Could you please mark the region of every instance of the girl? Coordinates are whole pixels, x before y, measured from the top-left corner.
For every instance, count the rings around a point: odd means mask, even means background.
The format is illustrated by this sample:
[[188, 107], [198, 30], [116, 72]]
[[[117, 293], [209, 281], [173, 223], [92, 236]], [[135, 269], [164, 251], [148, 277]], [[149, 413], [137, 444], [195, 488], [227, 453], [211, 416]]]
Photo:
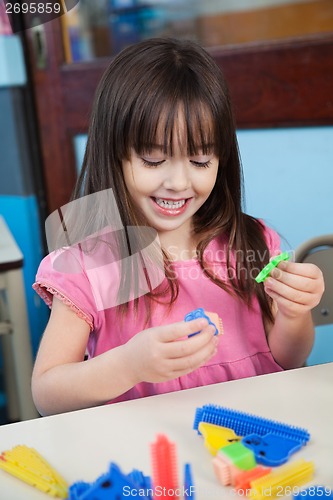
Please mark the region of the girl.
[[[320, 301], [324, 289], [321, 271], [311, 264], [282, 262], [263, 285], [255, 282], [254, 277], [273, 255], [279, 254], [279, 238], [275, 232], [241, 210], [241, 191], [242, 177], [234, 124], [227, 87], [220, 70], [208, 53], [194, 43], [167, 39], [151, 39], [127, 48], [115, 58], [103, 76], [96, 94], [82, 171], [74, 195], [75, 200], [112, 189], [123, 230], [117, 229], [118, 240], [128, 241], [127, 228], [155, 228], [163, 253], [165, 278], [160, 282], [151, 283], [145, 295], [127, 293], [128, 301], [108, 302], [116, 287], [117, 273], [126, 281], [138, 282], [136, 273], [116, 271], [115, 261], [125, 260], [126, 254], [114, 256], [113, 242], [106, 245], [113, 257], [100, 262], [98, 255], [98, 237], [93, 245], [75, 244], [62, 257], [62, 266], [57, 265], [53, 252], [41, 262], [34, 287], [53, 309], [38, 352], [32, 379], [32, 387], [35, 404], [42, 415], [50, 414], [262, 374], [301, 366], [311, 351], [314, 333], [310, 310]], [[223, 322], [224, 334], [220, 337], [214, 336], [214, 329], [204, 318], [185, 322], [184, 315], [197, 307], [217, 313]], [[95, 213], [90, 208], [80, 215], [77, 225], [81, 228]], [[72, 267], [71, 258], [80, 265]]]

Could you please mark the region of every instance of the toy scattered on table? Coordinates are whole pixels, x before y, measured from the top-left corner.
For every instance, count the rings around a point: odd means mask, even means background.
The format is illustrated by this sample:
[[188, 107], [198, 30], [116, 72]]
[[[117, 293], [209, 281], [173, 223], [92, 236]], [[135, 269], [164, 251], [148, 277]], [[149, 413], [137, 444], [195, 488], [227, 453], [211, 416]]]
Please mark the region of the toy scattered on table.
[[[211, 312], [207, 312], [202, 308], [198, 308], [194, 310], [185, 315], [184, 320], [185, 321], [191, 321], [195, 319], [202, 318], [203, 318], [207, 319], [208, 323], [214, 327], [215, 329], [215, 335], [222, 335], [223, 333], [223, 326], [221, 318], [219, 317], [217, 313]], [[199, 331], [189, 335], [189, 337], [196, 335], [201, 332], [199, 332]]]
[[[94, 500], [121, 499], [134, 496], [151, 500], [156, 490], [159, 496], [163, 495], [164, 499], [179, 498], [179, 487], [176, 450], [176, 445], [169, 440], [164, 434], [159, 434], [150, 448], [153, 480], [148, 476], [146, 476], [139, 470], [135, 469], [127, 475], [123, 473], [118, 465], [112, 462], [108, 472], [102, 475], [93, 483], [87, 483], [83, 481], [79, 481], [71, 485], [69, 489], [69, 500]], [[189, 498], [195, 500], [192, 474], [190, 464], [185, 464], [184, 475], [184, 498]]]
[[199, 422], [206, 422], [230, 428], [239, 436], [244, 437], [250, 434], [257, 433], [260, 437], [270, 433], [298, 441], [304, 445], [309, 441], [310, 435], [308, 431], [304, 429], [253, 415], [243, 412], [212, 404], [208, 404], [196, 409], [195, 417], [193, 427], [200, 435], [199, 426]]
[[293, 497], [295, 499], [300, 499], [309, 500], [321, 498], [322, 500], [333, 499], [333, 489], [327, 487], [316, 485], [310, 487], [305, 490], [301, 490], [294, 494]]
[[[72, 500], [98, 500], [123, 499], [135, 496], [149, 500], [153, 500], [155, 491], [164, 498], [175, 498], [180, 499], [178, 481], [176, 447], [164, 434], [158, 434], [156, 442], [151, 445], [151, 455], [154, 478], [154, 485], [150, 477], [145, 475], [139, 469], [133, 469], [128, 475], [124, 474], [116, 463], [111, 462], [108, 471], [100, 476], [93, 482], [77, 481], [69, 486], [63, 478], [48, 463], [37, 451], [24, 445], [16, 446], [11, 450], [3, 452], [0, 456], [0, 467], [25, 482], [52, 496]], [[190, 498], [195, 500], [195, 489], [192, 476], [191, 466], [187, 463], [184, 468], [184, 485], [183, 489], [184, 499]]]
[[290, 256], [291, 255], [287, 252], [283, 252], [277, 256], [272, 259], [261, 271], [256, 277], [255, 280], [258, 284], [264, 281], [269, 275], [274, 268], [282, 261], [284, 261], [289, 260]]
[[314, 475], [314, 463], [311, 461], [307, 461], [300, 459], [284, 466], [279, 467], [274, 471], [269, 474], [262, 477], [251, 482], [251, 489], [249, 493], [249, 498], [254, 498], [258, 500], [263, 500], [267, 499], [267, 492], [269, 492], [271, 497], [282, 496], [286, 496], [293, 487], [301, 486], [312, 480]]
[[241, 442], [236, 442], [221, 448], [213, 460], [214, 471], [218, 479], [222, 485], [227, 486], [233, 484], [235, 478], [239, 472], [253, 469], [256, 465], [254, 454], [250, 449], [245, 447]]
[[232, 484], [237, 492], [239, 489], [242, 493], [248, 491], [251, 487], [251, 482], [270, 473], [272, 468], [268, 467], [264, 467], [259, 465], [254, 468], [250, 470], [239, 472], [233, 479]]
[[0, 468], [21, 480], [54, 497], [63, 498], [67, 498], [68, 494], [68, 484], [61, 476], [35, 449], [23, 445], [19, 445], [9, 450], [3, 452], [0, 456]]
[[193, 481], [191, 465], [187, 462], [184, 467], [184, 499], [190, 498], [193, 500], [195, 500], [195, 495], [194, 493], [195, 489]]
[[216, 425], [206, 422], [199, 422], [198, 429], [204, 438], [204, 443], [206, 447], [211, 454], [215, 456], [220, 448], [228, 445], [234, 442], [240, 441], [242, 438], [236, 435], [234, 431], [229, 428]]
[[120, 499], [131, 496], [131, 492], [140, 493], [140, 498], [152, 500], [150, 478], [144, 476], [142, 472], [135, 469], [130, 474], [126, 475], [123, 473], [118, 465], [112, 462], [107, 473], [103, 474], [92, 483], [88, 483], [83, 481], [79, 481], [72, 484], [69, 489], [69, 500], [97, 500]]
[[221, 448], [218, 452], [216, 456], [217, 458], [225, 463], [236, 466], [238, 469], [245, 470], [250, 470], [256, 466], [256, 462], [254, 454], [252, 450], [246, 447], [240, 442], [236, 442]]
[[166, 498], [176, 498], [176, 491], [179, 487], [178, 472], [177, 464], [176, 447], [175, 443], [169, 441], [168, 437], [163, 434], [158, 434], [155, 442], [151, 444], [151, 459], [153, 483], [154, 487], [161, 489], [167, 493]]
[[263, 500], [268, 497], [285, 496], [283, 492], [289, 495], [292, 488], [301, 486], [312, 480], [314, 472], [314, 464], [301, 459], [285, 465], [292, 453], [296, 452], [310, 440], [310, 433], [305, 429], [289, 425], [257, 416], [216, 405], [208, 404], [196, 409], [193, 428], [204, 437], [205, 446], [214, 457], [212, 461], [215, 475], [220, 484], [224, 486], [232, 485], [237, 492], [257, 500]]
[[[244, 491], [249, 499], [264, 500], [268, 497], [285, 496], [312, 480], [314, 475], [314, 462], [300, 459], [281, 466], [295, 452], [308, 442], [310, 436], [307, 430], [212, 404], [197, 408], [193, 427], [203, 436], [206, 447], [212, 455], [215, 475], [220, 483], [225, 486], [232, 485], [243, 497]], [[73, 500], [106, 500], [112, 498], [122, 499], [133, 495], [152, 500], [156, 491], [165, 498], [172, 499], [179, 498], [179, 488], [176, 447], [165, 434], [158, 434], [155, 442], [150, 446], [153, 480], [135, 468], [128, 475], [124, 474], [116, 463], [111, 462], [109, 470], [91, 483], [80, 481], [73, 483], [69, 488], [66, 482], [37, 451], [24, 445], [16, 446], [11, 450], [3, 452], [0, 458], [0, 468], [42, 491], [55, 497]], [[313, 486], [306, 490], [301, 490], [292, 498], [333, 498], [332, 489], [321, 486]], [[184, 473], [184, 500], [188, 498], [195, 500], [195, 492], [190, 464], [185, 464]], [[257, 463], [275, 467], [265, 467]]]
[[256, 461], [261, 464], [268, 466], [277, 466], [286, 463], [291, 455], [297, 451], [302, 447], [302, 443], [299, 441], [275, 435], [270, 433], [264, 436], [260, 436], [256, 434], [249, 435], [242, 439], [243, 445], [249, 448], [254, 452]]
[[[127, 478], [134, 482], [139, 488], [141, 491], [141, 489], [148, 490], [148, 491], [152, 489], [152, 484], [150, 476], [145, 476], [142, 471], [137, 469], [133, 469], [127, 476]], [[150, 496], [146, 497], [150, 499]]]
[[[156, 493], [156, 496], [161, 496], [163, 493], [163, 498], [173, 499], [176, 498], [179, 500], [179, 490], [180, 492], [177, 468], [177, 456], [175, 443], [171, 442], [165, 434], [158, 434], [155, 442], [150, 445], [153, 482], [153, 489]], [[184, 467], [184, 483], [183, 487], [184, 499], [190, 498], [195, 500], [195, 489], [193, 481], [191, 466], [188, 462]]]
[[221, 485], [226, 486], [233, 485], [237, 476], [240, 471], [237, 467], [229, 463], [225, 463], [216, 456], [212, 460], [213, 467], [215, 475], [218, 481]]

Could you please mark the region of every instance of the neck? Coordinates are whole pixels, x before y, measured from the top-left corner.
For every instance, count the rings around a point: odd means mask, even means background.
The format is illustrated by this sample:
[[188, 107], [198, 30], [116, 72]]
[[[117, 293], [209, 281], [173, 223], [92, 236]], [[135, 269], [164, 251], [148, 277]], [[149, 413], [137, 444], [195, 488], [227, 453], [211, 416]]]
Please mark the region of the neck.
[[168, 231], [159, 233], [159, 237], [162, 248], [167, 252], [172, 262], [173, 261], [189, 260], [196, 257], [196, 243], [195, 239], [190, 232], [184, 232], [183, 227], [182, 230]]

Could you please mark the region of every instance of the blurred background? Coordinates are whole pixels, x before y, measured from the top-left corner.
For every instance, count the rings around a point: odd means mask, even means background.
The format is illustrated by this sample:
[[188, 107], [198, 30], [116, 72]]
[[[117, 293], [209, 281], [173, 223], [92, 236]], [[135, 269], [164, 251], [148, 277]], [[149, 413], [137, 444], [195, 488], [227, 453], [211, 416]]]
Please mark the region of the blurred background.
[[[8, 251], [1, 253], [5, 238], [0, 232], [0, 285], [0, 314], [7, 306], [5, 275], [13, 266], [23, 272], [23, 287], [27, 318], [27, 333], [31, 341], [32, 363], [49, 314], [48, 310], [31, 288], [39, 262], [47, 252], [44, 227], [46, 216], [68, 202], [83, 159], [90, 110], [96, 85], [112, 57], [128, 45], [150, 37], [169, 36], [196, 40], [209, 50], [222, 69], [228, 81], [234, 105], [239, 143], [245, 178], [246, 212], [263, 219], [281, 234], [284, 249], [295, 249], [310, 238], [333, 233], [333, 0], [160, 0], [87, 0], [50, 2], [60, 15], [47, 15], [44, 9], [34, 13], [23, 5], [15, 12], [15, 2], [0, 1], [0, 215], [23, 258], [14, 265]], [[307, 364], [333, 361], [333, 325], [316, 326], [316, 343]], [[0, 402], [3, 423], [8, 417], [8, 388], [5, 381]], [[0, 370], [7, 372], [5, 357], [9, 348], [5, 345], [0, 360]], [[23, 418], [19, 410], [13, 410], [10, 420]], [[0, 337], [3, 341], [10, 331], [0, 326]], [[20, 316], [23, 310], [18, 307], [14, 314]], [[12, 319], [2, 312], [5, 323]]]

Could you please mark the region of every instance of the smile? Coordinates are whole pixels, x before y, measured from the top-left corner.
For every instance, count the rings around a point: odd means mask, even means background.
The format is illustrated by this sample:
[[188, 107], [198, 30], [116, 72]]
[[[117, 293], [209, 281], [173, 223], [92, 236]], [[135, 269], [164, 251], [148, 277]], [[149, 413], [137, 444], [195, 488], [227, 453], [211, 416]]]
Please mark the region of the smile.
[[181, 200], [177, 200], [175, 201], [171, 200], [167, 200], [159, 198], [155, 198], [155, 202], [160, 206], [163, 208], [174, 209], [178, 209], [182, 207], [186, 202], [186, 200], [185, 199]]
[[192, 198], [175, 200], [151, 197], [153, 204], [154, 210], [160, 215], [169, 217], [172, 216], [177, 216], [182, 214], [186, 211], [189, 204]]

